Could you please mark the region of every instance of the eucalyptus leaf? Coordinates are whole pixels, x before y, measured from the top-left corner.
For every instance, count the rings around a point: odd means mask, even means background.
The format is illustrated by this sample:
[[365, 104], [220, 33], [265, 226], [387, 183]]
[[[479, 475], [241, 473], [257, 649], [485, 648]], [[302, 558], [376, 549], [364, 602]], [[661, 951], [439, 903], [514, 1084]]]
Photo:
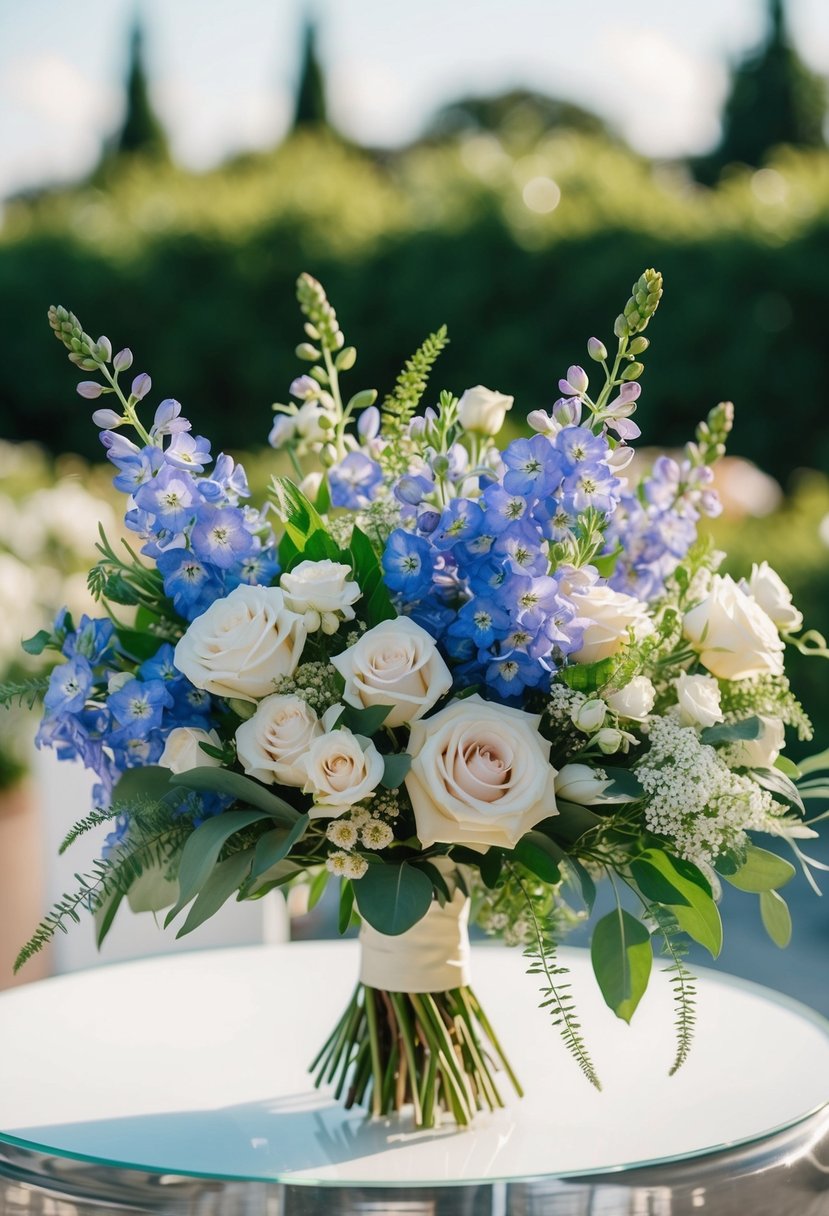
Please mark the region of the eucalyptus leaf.
[[544, 821], [544, 827], [553, 835], [569, 843], [575, 842], [588, 831], [601, 824], [602, 818], [584, 805], [558, 800], [557, 805], [558, 814], [548, 820]]
[[366, 737], [370, 737], [379, 730], [394, 707], [393, 705], [375, 705], [361, 708], [346, 704], [334, 723], [334, 729], [344, 726], [354, 734]]
[[237, 892], [248, 874], [253, 856], [253, 850], [245, 850], [234, 854], [217, 864], [200, 890], [183, 924], [176, 934], [176, 938], [180, 938], [190, 933], [217, 912], [230, 896]]
[[384, 755], [384, 770], [381, 782], [383, 786], [389, 789], [397, 789], [402, 785], [411, 766], [412, 758], [408, 753], [393, 753]]
[[520, 839], [513, 852], [514, 858], [546, 883], [555, 884], [561, 880], [560, 862], [566, 858], [566, 852], [541, 832], [531, 831]]
[[165, 919], [165, 928], [194, 897], [207, 881], [225, 844], [237, 832], [248, 825], [270, 817], [267, 812], [251, 810], [247, 811], [226, 811], [200, 824], [188, 838], [182, 851], [178, 870], [179, 898]]
[[276, 828], [264, 833], [257, 842], [251, 873], [251, 880], [256, 879], [288, 856], [292, 848], [302, 838], [310, 821], [308, 814], [302, 814], [291, 829]]
[[743, 865], [732, 874], [724, 874], [725, 880], [738, 889], [746, 892], [759, 893], [776, 889], [785, 885], [793, 878], [796, 872], [794, 866], [776, 854], [749, 843], [746, 849], [746, 857]]
[[[41, 655], [53, 638], [49, 631], [42, 629], [31, 637], [22, 641], [21, 646], [25, 653], [34, 656]], [[156, 638], [156, 650], [158, 645]]]
[[653, 959], [650, 935], [644, 925], [618, 905], [615, 910], [600, 919], [595, 926], [591, 942], [591, 961], [601, 991], [605, 1001], [618, 1017], [629, 1023], [632, 1016], [648, 985]]
[[356, 904], [360, 915], [378, 931], [390, 936], [397, 936], [407, 931], [425, 915], [432, 901], [432, 882], [426, 873], [407, 862], [396, 864], [380, 863], [370, 864], [362, 878], [354, 884]]
[[563, 873], [570, 887], [579, 891], [588, 912], [592, 912], [596, 896], [596, 885], [591, 875], [582, 863], [572, 857], [567, 857], [563, 865]]
[[710, 745], [725, 744], [741, 740], [752, 740], [757, 739], [763, 734], [763, 724], [760, 718], [755, 715], [734, 723], [713, 725], [700, 731], [700, 738], [703, 743]]
[[792, 924], [790, 912], [785, 900], [775, 890], [766, 890], [759, 894], [760, 909], [762, 922], [770, 939], [781, 949], [786, 947], [790, 943], [792, 932]]
[[716, 957], [722, 948], [722, 924], [718, 908], [712, 897], [710, 884], [698, 867], [684, 859], [674, 857], [659, 849], [651, 848], [640, 854], [630, 865], [637, 886], [642, 879], [642, 892], [648, 898], [668, 908], [682, 930]]
[[125, 770], [114, 787], [112, 798], [114, 804], [129, 804], [135, 802], [151, 801], [156, 803], [160, 802], [175, 792], [172, 786], [172, 771], [167, 767], [154, 765], [136, 767]]
[[350, 880], [346, 879], [341, 882], [338, 918], [338, 930], [341, 936], [347, 932], [351, 922], [354, 904], [354, 885]]
[[330, 879], [331, 875], [327, 868], [322, 866], [313, 877], [310, 883], [308, 893], [307, 912], [312, 911], [322, 897]]
[[140, 876], [130, 885], [127, 895], [130, 910], [134, 913], [151, 912], [156, 913], [174, 904], [178, 895], [178, 882], [167, 877], [166, 868], [159, 865], [153, 865], [144, 869]]
[[300, 816], [300, 812], [255, 780], [224, 768], [213, 766], [202, 766], [172, 776], [170, 784], [200, 791], [205, 790], [229, 796], [266, 813], [277, 822], [292, 827]]

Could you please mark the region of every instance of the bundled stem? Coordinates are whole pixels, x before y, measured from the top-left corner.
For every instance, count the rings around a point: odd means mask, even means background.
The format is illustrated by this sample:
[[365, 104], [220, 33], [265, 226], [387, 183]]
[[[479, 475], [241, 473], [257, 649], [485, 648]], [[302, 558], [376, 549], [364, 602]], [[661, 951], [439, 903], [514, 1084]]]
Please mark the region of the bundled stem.
[[317, 1086], [333, 1083], [338, 1100], [345, 1092], [345, 1108], [360, 1104], [369, 1108], [373, 1117], [388, 1115], [411, 1104], [417, 1128], [434, 1128], [442, 1111], [449, 1111], [459, 1126], [469, 1126], [479, 1108], [493, 1110], [505, 1106], [494, 1077], [498, 1070], [504, 1071], [519, 1096], [523, 1094], [519, 1083], [472, 989], [466, 986], [438, 993], [395, 993], [372, 988], [360, 983], [331, 1035], [310, 1066]]

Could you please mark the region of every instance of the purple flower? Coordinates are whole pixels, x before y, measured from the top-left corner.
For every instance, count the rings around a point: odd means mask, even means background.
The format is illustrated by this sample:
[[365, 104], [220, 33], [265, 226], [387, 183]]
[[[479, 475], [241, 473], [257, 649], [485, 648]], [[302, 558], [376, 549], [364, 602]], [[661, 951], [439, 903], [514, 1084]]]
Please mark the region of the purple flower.
[[138, 507], [156, 517], [151, 529], [166, 528], [175, 533], [181, 532], [192, 520], [198, 503], [198, 495], [195, 482], [189, 474], [166, 464], [153, 478], [140, 486], [135, 493], [135, 500]]
[[396, 529], [389, 537], [382, 559], [385, 584], [393, 591], [402, 593], [407, 601], [418, 600], [430, 586], [435, 563], [434, 551], [427, 541], [402, 529]]
[[442, 512], [439, 524], [432, 535], [432, 542], [437, 550], [449, 550], [459, 542], [472, 540], [480, 531], [483, 523], [483, 513], [477, 502], [468, 499], [454, 498]]
[[167, 435], [176, 435], [191, 430], [191, 423], [185, 418], [181, 417], [181, 406], [179, 402], [173, 399], [165, 399], [160, 403], [155, 412], [153, 425], [150, 432], [152, 438], [158, 438]]
[[564, 471], [561, 455], [544, 435], [536, 435], [528, 439], [514, 440], [503, 453], [503, 460], [507, 470], [503, 479], [504, 489], [511, 495], [542, 497], [551, 493], [560, 484]]
[[205, 561], [221, 569], [226, 569], [252, 552], [255, 546], [255, 539], [245, 527], [244, 513], [239, 509], [231, 507], [217, 508], [204, 504], [199, 510], [197, 521], [190, 538], [194, 552]]
[[353, 510], [365, 509], [374, 500], [383, 482], [383, 474], [380, 465], [361, 452], [350, 452], [340, 463], [328, 471], [328, 479], [332, 506], [343, 507]]
[[92, 669], [87, 659], [81, 655], [77, 655], [66, 663], [54, 669], [51, 673], [49, 687], [44, 696], [44, 705], [52, 715], [74, 714], [82, 710], [92, 687], [93, 679]]
[[147, 735], [161, 724], [163, 710], [173, 705], [173, 698], [162, 680], [143, 681], [136, 679], [131, 679], [107, 698], [107, 705], [115, 721], [121, 726], [129, 729], [131, 737], [141, 737]]
[[212, 462], [212, 456], [210, 452], [210, 442], [202, 436], [193, 436], [187, 433], [178, 433], [170, 445], [164, 452], [164, 457], [167, 463], [176, 468], [189, 470], [193, 472], [203, 472], [206, 465]]

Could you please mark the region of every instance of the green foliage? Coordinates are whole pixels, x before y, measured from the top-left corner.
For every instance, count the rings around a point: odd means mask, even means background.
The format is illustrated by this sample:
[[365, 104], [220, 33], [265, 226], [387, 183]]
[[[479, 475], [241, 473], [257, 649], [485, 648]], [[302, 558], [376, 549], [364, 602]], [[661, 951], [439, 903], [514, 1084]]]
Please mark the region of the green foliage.
[[724, 873], [723, 876], [730, 885], [747, 892], [760, 893], [775, 890], [787, 884], [795, 876], [795, 868], [788, 862], [775, 854], [751, 844], [746, 847], [746, 857], [742, 866], [732, 873]]
[[394, 389], [386, 397], [381, 408], [383, 438], [389, 441], [390, 448], [382, 455], [389, 471], [402, 471], [406, 466], [406, 454], [401, 445], [404, 438], [406, 425], [417, 411], [427, 386], [430, 373], [436, 361], [449, 342], [446, 325], [442, 325], [438, 330], [432, 333], [406, 362], [396, 381]]
[[759, 896], [760, 909], [762, 922], [770, 939], [780, 948], [784, 948], [790, 943], [792, 932], [792, 922], [789, 910], [785, 901], [776, 890], [763, 890]]
[[642, 923], [618, 905], [616, 909], [601, 918], [594, 927], [591, 942], [591, 961], [596, 978], [606, 1003], [620, 1018], [629, 1023], [632, 1016], [647, 987], [652, 966], [653, 955], [649, 932]]
[[763, 732], [763, 724], [760, 718], [755, 715], [737, 722], [721, 724], [704, 728], [700, 733], [700, 738], [703, 743], [714, 746], [720, 744], [728, 744], [740, 740], [751, 740], [759, 738]]
[[356, 885], [355, 892], [356, 903], [360, 915], [378, 931], [390, 936], [398, 936], [416, 924], [427, 912], [432, 900], [432, 883], [427, 874], [407, 862], [397, 864], [387, 863], [369, 864], [365, 873]]
[[631, 874], [637, 886], [646, 900], [660, 903], [676, 921], [682, 931], [706, 948], [713, 957], [717, 957], [722, 947], [722, 924], [718, 908], [712, 897], [711, 888], [701, 871], [690, 862], [671, 856], [657, 848], [650, 848], [641, 853], [631, 864]]
[[31, 709], [49, 687], [49, 676], [29, 678], [19, 681], [5, 681], [0, 683], [0, 707], [23, 706], [24, 704]]
[[684, 959], [688, 949], [686, 940], [675, 918], [669, 909], [658, 904], [654, 904], [647, 908], [647, 913], [654, 924], [656, 932], [662, 936], [663, 941], [662, 954], [671, 960], [665, 971], [671, 984], [675, 1006], [676, 1053], [668, 1075], [674, 1075], [687, 1059], [692, 1045], [696, 1019], [696, 979], [685, 964]]

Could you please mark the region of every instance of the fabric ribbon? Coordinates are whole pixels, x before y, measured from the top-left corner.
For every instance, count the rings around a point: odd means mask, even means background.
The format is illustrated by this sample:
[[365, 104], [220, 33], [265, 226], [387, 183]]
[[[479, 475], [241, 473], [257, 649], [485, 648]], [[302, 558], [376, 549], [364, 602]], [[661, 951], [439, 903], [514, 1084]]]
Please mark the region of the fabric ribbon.
[[452, 899], [442, 907], [435, 899], [425, 916], [405, 933], [395, 936], [380, 933], [364, 921], [359, 936], [361, 947], [360, 981], [370, 987], [390, 992], [419, 993], [441, 992], [467, 985], [470, 981], [470, 953], [468, 932], [469, 900], [460, 890], [456, 890]]

